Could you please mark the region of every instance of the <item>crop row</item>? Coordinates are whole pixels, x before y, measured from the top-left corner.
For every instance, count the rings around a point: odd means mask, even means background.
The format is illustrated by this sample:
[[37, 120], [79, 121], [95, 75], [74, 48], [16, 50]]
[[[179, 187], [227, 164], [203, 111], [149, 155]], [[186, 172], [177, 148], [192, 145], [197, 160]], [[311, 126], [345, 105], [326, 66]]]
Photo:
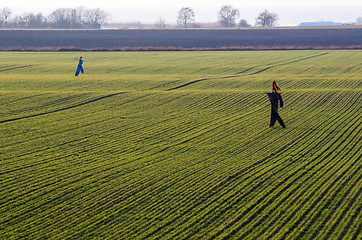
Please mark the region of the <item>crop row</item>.
[[[13, 126], [13, 132], [4, 139], [11, 144], [2, 144], [2, 152], [5, 157], [2, 163], [3, 187], [2, 210], [4, 227], [13, 227], [17, 233], [26, 232], [27, 227], [36, 226], [36, 234], [69, 236], [67, 230], [80, 237], [104, 227], [115, 236], [149, 238], [164, 236], [166, 238], [197, 238], [201, 236], [213, 238], [222, 238], [230, 236], [292, 236], [315, 235], [337, 217], [353, 216], [360, 218], [355, 206], [360, 196], [356, 187], [360, 183], [358, 161], [360, 157], [360, 121], [358, 117], [360, 97], [358, 93], [321, 92], [303, 93], [296, 91], [285, 95], [289, 105], [281, 113], [288, 125], [287, 132], [277, 132], [261, 126], [267, 126], [269, 107], [265, 96], [256, 92], [246, 93], [213, 93], [205, 94], [188, 92], [139, 94], [127, 93], [59, 112], [4, 124]], [[233, 178], [228, 178], [254, 163], [286, 145], [285, 149]], [[341, 234], [341, 226], [334, 224], [334, 229], [325, 229], [327, 235]], [[24, 136], [17, 134], [20, 127], [30, 132], [27, 143], [22, 140]], [[48, 126], [46, 134], [32, 128], [35, 123]], [[321, 224], [318, 217], [321, 213], [331, 216]], [[344, 198], [351, 199], [348, 210], [345, 203]], [[344, 111], [334, 115], [335, 110], [343, 107]], [[298, 228], [301, 223], [311, 229]], [[59, 99], [59, 103], [64, 105], [68, 102]], [[333, 196], [334, 201], [328, 200], [327, 196]], [[351, 230], [350, 235], [356, 234], [356, 230]], [[221, 181], [226, 183], [215, 188]], [[60, 106], [51, 104], [51, 108]]]
[[[225, 215], [225, 212], [221, 211], [222, 215]], [[230, 207], [230, 204], [227, 204], [228, 207]], [[225, 227], [224, 229], [224, 226], [222, 228], [224, 232]], [[217, 219], [218, 219], [218, 216], [214, 217]], [[224, 192], [222, 195], [223, 196], [225, 196]], [[193, 226], [193, 224], [190, 224], [190, 226]], [[226, 201], [226, 202], [230, 203], [227, 201]], [[254, 188], [253, 191], [255, 190]], [[231, 190], [234, 191], [236, 190]], [[215, 205], [218, 206], [220, 205]], [[207, 217], [206, 219], [208, 219]], [[200, 229], [199, 227], [198, 229]], [[214, 213], [213, 214], [214, 216]]]
[[[361, 102], [358, 55], [347, 52], [301, 52], [296, 53], [288, 52], [278, 53], [256, 52], [252, 54], [218, 53], [163, 53], [89, 54], [103, 63], [89, 62], [89, 74], [76, 79], [71, 79], [37, 59], [37, 64], [18, 72], [6, 71], [1, 73], [0, 88], [0, 103], [5, 107], [0, 110], [0, 186], [0, 237], [7, 239], [53, 239], [234, 239], [355, 239], [361, 236], [361, 148]], [[270, 104], [265, 92], [269, 91], [271, 78], [281, 83], [285, 107], [280, 109], [280, 114], [286, 123], [286, 130], [279, 127], [269, 128]], [[55, 57], [44, 53], [48, 60], [56, 62]], [[59, 61], [66, 61], [66, 55], [59, 54]], [[24, 88], [14, 90], [19, 82]], [[18, 66], [26, 66], [28, 62], [20, 62]], [[342, 59], [338, 66], [332, 62]]]
[[[30, 67], [2, 72], [0, 87], [3, 91], [17, 92], [19, 88], [23, 91], [42, 91], [63, 93], [67, 91], [119, 92], [139, 90], [165, 90], [169, 89], [188, 90], [228, 90], [232, 91], [245, 90], [259, 91], [258, 90], [270, 91], [270, 82], [277, 79], [283, 90], [324, 89], [344, 90], [359, 89], [361, 85], [359, 74], [361, 70], [359, 51], [354, 52], [340, 51], [325, 51], [321, 52], [305, 51], [295, 52], [291, 51], [279, 52], [273, 52], [256, 52], [226, 53], [220, 52], [199, 54], [190, 52], [177, 54], [173, 53], [113, 53], [103, 54], [87, 53], [85, 64], [86, 74], [78, 79], [74, 77], [74, 68], [76, 64], [73, 58], [75, 54], [44, 54], [47, 60], [43, 62], [32, 58], [27, 61], [18, 59], [23, 58], [27, 59], [27, 53], [6, 53], [4, 57], [0, 56], [0, 61], [6, 64], [6, 60], [15, 62], [13, 66], [25, 66], [31, 63]], [[53, 67], [56, 62], [58, 68]]]

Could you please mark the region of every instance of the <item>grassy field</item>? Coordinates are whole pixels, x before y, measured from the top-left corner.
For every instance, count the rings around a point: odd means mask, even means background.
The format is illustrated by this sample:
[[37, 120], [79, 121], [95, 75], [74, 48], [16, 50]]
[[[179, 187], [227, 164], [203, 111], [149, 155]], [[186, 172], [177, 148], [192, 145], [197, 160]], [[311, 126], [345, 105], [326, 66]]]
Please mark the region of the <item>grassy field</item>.
[[[59, 53], [0, 52], [0, 239], [362, 239], [362, 169], [361, 154], [362, 78], [362, 51], [358, 50], [346, 51], [266, 51], [244, 52], [70, 52]], [[270, 103], [265, 93], [270, 92], [273, 79], [281, 86], [285, 106], [279, 112], [288, 128], [284, 129], [277, 124], [269, 129]], [[85, 75], [73, 77], [80, 54], [84, 57]]]

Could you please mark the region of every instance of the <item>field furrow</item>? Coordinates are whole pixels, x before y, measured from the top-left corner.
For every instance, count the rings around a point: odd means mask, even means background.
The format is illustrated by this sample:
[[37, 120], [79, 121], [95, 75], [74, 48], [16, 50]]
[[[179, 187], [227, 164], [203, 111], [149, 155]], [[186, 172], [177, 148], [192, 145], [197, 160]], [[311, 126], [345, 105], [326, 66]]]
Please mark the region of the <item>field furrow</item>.
[[[86, 74], [73, 78], [74, 69], [68, 66], [74, 53], [0, 53], [0, 86], [0, 183], [0, 239], [271, 239], [358, 239], [362, 237], [361, 188], [362, 181], [361, 148], [362, 134], [361, 117], [362, 101], [360, 71], [361, 50], [347, 51], [164, 52], [84, 52]], [[283, 128], [277, 123], [273, 128], [269, 128], [270, 104], [267, 95], [274, 79], [278, 82], [285, 105], [279, 112], [287, 127]]]

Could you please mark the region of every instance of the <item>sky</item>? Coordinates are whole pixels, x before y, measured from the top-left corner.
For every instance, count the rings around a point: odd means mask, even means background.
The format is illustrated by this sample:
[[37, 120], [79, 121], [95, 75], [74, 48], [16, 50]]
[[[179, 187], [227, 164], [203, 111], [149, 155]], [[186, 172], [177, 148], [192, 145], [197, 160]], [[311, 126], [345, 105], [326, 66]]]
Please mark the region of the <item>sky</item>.
[[236, 0], [135, 0], [65, 0], [58, 1], [40, 0], [0, 0], [0, 9], [6, 7], [11, 9], [14, 15], [21, 15], [28, 12], [37, 13], [41, 12], [46, 15], [59, 8], [72, 8], [83, 7], [88, 9], [93, 8], [99, 8], [107, 12], [110, 15], [106, 22], [118, 22], [129, 23], [133, 22], [150, 23], [157, 23], [162, 17], [167, 25], [176, 23], [178, 12], [182, 7], [189, 7], [194, 10], [196, 22], [208, 23], [217, 21], [217, 14], [221, 7], [225, 5], [229, 5], [239, 10], [240, 16], [238, 20], [245, 19], [251, 25], [255, 25], [255, 18], [265, 9], [279, 16], [278, 26], [295, 26], [302, 22], [325, 21], [343, 22], [344, 23], [355, 22], [358, 17], [362, 17], [362, 0], [305, 0], [301, 1], [285, 0], [252, 0], [248, 1]]

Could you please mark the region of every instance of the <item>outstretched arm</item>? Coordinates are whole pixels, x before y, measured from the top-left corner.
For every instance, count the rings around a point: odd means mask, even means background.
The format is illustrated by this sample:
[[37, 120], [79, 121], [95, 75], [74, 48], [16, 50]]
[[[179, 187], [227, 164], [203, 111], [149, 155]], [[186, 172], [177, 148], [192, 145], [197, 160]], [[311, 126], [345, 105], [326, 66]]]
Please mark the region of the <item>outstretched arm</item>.
[[280, 106], [281, 107], [285, 106], [284, 105], [284, 104], [281, 94], [279, 94]]

